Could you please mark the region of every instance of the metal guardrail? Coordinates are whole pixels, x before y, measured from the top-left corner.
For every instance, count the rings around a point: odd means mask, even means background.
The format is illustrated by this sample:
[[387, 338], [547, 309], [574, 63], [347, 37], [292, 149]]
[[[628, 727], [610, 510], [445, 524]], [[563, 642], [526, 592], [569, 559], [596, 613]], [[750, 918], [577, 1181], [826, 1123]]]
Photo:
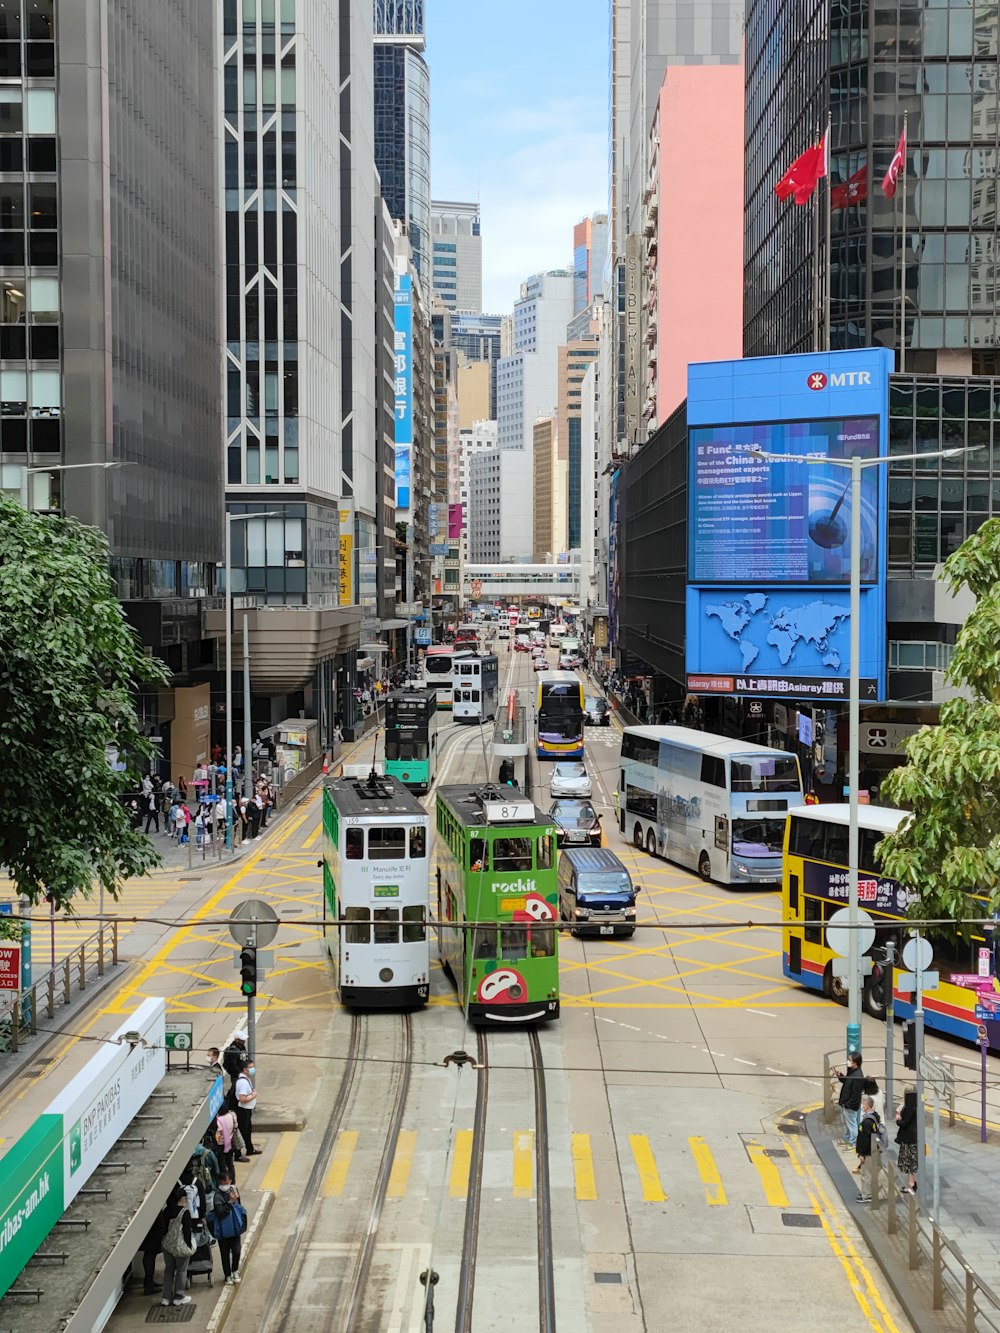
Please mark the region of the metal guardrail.
[[90, 980], [103, 977], [108, 966], [116, 966], [118, 962], [118, 920], [112, 920], [105, 923], [92, 935], [71, 950], [56, 967], [49, 970], [15, 995], [12, 1003], [0, 1017], [0, 1053], [17, 1053], [23, 1041], [37, 1034], [40, 1005], [48, 1019], [53, 1019], [57, 1009], [70, 1003], [75, 991], [84, 991]]
[[[898, 1236], [902, 1230], [909, 1270], [914, 1273], [929, 1266], [933, 1310], [942, 1312], [948, 1307], [967, 1333], [1000, 1333], [1000, 1297], [965, 1258], [958, 1246], [948, 1238], [931, 1212], [923, 1212], [914, 1194], [903, 1195], [899, 1187], [892, 1148], [883, 1153], [873, 1138], [871, 1157], [859, 1180], [867, 1186], [871, 1219], [880, 1224], [884, 1219], [886, 1236]], [[834, 1066], [843, 1063], [843, 1050], [824, 1055], [824, 1094], [822, 1118], [828, 1124], [836, 1119], [839, 1109], [836, 1097]], [[955, 1094], [952, 1088], [946, 1107], [950, 1126], [956, 1123]], [[866, 1073], [881, 1074], [884, 1064], [870, 1060], [866, 1062]], [[942, 1060], [956, 1068], [961, 1062]]]

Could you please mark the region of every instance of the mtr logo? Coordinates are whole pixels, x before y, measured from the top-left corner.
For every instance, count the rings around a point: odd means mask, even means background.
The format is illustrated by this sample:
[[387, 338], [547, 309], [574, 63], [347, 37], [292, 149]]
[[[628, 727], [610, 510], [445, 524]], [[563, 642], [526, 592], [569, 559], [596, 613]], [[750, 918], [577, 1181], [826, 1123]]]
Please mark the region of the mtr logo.
[[828, 385], [835, 388], [842, 387], [848, 387], [867, 386], [871, 384], [871, 373], [866, 371], [846, 371], [832, 374], [828, 377], [822, 372], [812, 372], [807, 377], [807, 385], [810, 390], [817, 391], [825, 389]]

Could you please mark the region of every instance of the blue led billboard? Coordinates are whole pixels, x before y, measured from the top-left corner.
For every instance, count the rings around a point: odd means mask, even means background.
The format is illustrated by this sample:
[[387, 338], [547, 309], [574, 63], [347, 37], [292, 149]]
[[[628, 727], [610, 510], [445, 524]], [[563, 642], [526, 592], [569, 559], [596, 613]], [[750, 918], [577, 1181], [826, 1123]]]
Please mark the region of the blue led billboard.
[[[688, 688], [693, 692], [829, 700], [848, 697], [850, 616], [849, 585], [852, 562], [859, 560], [861, 578], [861, 699], [872, 701], [885, 698], [885, 467], [870, 467], [862, 473], [861, 550], [852, 553], [850, 469], [841, 464], [856, 454], [871, 459], [885, 452], [888, 384], [892, 356], [882, 348], [704, 364], [689, 366], [689, 519], [686, 645]], [[797, 455], [814, 461], [756, 459], [749, 450], [775, 455]]]
[[395, 424], [394, 428], [396, 504], [398, 510], [408, 510], [410, 505], [411, 462], [413, 438], [412, 409], [413, 390], [412, 373], [412, 279], [407, 273], [396, 276], [394, 295], [394, 360]]

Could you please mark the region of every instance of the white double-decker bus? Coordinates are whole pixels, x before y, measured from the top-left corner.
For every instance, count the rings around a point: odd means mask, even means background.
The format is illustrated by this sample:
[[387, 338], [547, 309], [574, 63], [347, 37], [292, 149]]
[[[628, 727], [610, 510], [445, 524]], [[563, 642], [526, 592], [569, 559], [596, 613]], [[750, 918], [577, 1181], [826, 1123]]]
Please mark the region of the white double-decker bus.
[[475, 655], [475, 650], [467, 645], [457, 647], [450, 645], [436, 645], [428, 648], [424, 657], [421, 684], [424, 688], [434, 688], [437, 692], [437, 706], [439, 710], [451, 710], [453, 705], [453, 684], [455, 664], [457, 660]]
[[696, 870], [703, 878], [736, 887], [781, 887], [784, 826], [787, 809], [803, 803], [801, 776], [797, 757], [789, 753], [684, 727], [628, 727], [623, 733], [619, 778], [620, 831], [639, 848]]
[[460, 722], [480, 722], [495, 718], [498, 705], [499, 671], [498, 658], [494, 653], [457, 659], [454, 665], [452, 685], [453, 703], [453, 718]]

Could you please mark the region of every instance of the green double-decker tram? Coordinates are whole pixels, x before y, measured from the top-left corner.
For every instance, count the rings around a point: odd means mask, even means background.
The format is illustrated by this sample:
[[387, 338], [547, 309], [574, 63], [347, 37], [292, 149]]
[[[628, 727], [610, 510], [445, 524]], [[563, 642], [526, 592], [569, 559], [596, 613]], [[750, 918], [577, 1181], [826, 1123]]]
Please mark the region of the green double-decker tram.
[[408, 688], [393, 691], [387, 696], [385, 722], [385, 773], [401, 782], [414, 792], [428, 792], [435, 778], [437, 758], [437, 691], [430, 688]]
[[443, 966], [454, 979], [465, 1015], [474, 1023], [509, 1026], [551, 1020], [559, 1015], [557, 846], [555, 828], [549, 816], [536, 808], [532, 801], [510, 788], [456, 785], [438, 788], [436, 805], [437, 903], [439, 950]]

